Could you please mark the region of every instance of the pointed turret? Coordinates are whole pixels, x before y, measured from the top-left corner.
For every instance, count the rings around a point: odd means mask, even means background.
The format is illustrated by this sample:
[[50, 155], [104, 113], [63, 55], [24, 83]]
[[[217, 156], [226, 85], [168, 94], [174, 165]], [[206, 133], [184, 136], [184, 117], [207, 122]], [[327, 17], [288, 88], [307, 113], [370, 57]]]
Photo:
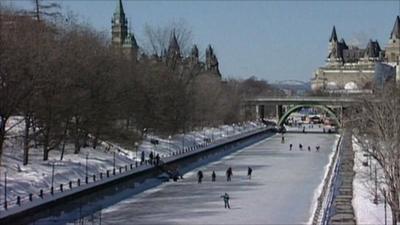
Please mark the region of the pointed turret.
[[386, 60], [394, 65], [399, 63], [400, 59], [400, 17], [398, 16], [397, 16], [392, 30], [390, 34], [390, 37], [388, 45], [385, 49], [385, 54]]
[[122, 0], [117, 0], [117, 4], [112, 20], [112, 43], [114, 47], [121, 47], [123, 44], [127, 36], [128, 32], [128, 27], [127, 20], [124, 13], [122, 2]]
[[182, 59], [180, 49], [176, 35], [174, 30], [171, 34], [170, 40], [167, 53], [167, 58], [166, 62], [169, 67], [173, 70], [175, 70], [178, 64]]
[[341, 37], [340, 43], [343, 49], [348, 49], [348, 47], [344, 39], [342, 38]]
[[334, 25], [333, 28], [330, 39], [329, 38], [329, 42], [337, 42], [338, 40], [336, 32], [336, 29]]
[[175, 30], [174, 30], [171, 35], [171, 36], [168, 49], [168, 54], [172, 54], [173, 53], [175, 54], [179, 53], [180, 56], [180, 49], [176, 35]]
[[117, 4], [113, 15], [112, 22], [112, 46], [117, 50], [121, 52], [133, 60], [137, 60], [138, 52], [139, 47], [138, 46], [136, 40], [134, 36], [130, 31], [130, 26], [128, 32], [128, 21], [125, 15], [123, 7], [122, 0], [117, 0]]
[[199, 57], [199, 51], [197, 45], [194, 45], [191, 51], [191, 56], [197, 58]]
[[397, 16], [395, 22], [395, 23], [390, 36], [391, 39], [400, 39], [400, 20], [399, 16]]
[[370, 39], [365, 50], [364, 57], [367, 58], [379, 58], [381, 50], [380, 46], [377, 40], [375, 41], [374, 41]]
[[191, 52], [190, 59], [189, 58], [191, 66], [195, 65], [199, 63], [199, 51], [197, 47], [197, 45], [194, 45], [192, 48]]
[[219, 69], [219, 63], [217, 58], [211, 45], [210, 44], [206, 50], [206, 70], [214, 73], [221, 77], [221, 75]]
[[125, 16], [123, 7], [122, 0], [117, 0], [117, 3], [114, 15], [118, 14], [117, 15]]

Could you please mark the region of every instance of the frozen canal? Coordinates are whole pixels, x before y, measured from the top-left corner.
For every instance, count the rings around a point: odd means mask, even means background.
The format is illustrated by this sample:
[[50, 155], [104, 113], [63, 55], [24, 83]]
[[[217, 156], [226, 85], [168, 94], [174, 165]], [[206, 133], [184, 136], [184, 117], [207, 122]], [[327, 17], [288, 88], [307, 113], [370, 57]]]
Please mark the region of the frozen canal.
[[[185, 174], [184, 179], [177, 182], [168, 182], [139, 194], [119, 202], [101, 211], [101, 224], [186, 224], [296, 224], [307, 223], [309, 219], [316, 200], [315, 191], [321, 183], [328, 162], [338, 136], [334, 134], [285, 134], [285, 144], [281, 144], [281, 135], [273, 136], [253, 145], [240, 150], [233, 154], [225, 157], [220, 161], [208, 164], [189, 173]], [[231, 198], [231, 209], [225, 209], [221, 195], [227, 192]], [[232, 167], [233, 175], [232, 182], [226, 182], [225, 172], [228, 167]], [[203, 183], [197, 184], [197, 170], [202, 170], [204, 174]], [[247, 177], [247, 166], [253, 167], [253, 175], [251, 181]], [[217, 182], [211, 182], [211, 174], [214, 169], [217, 174]], [[316, 152], [315, 148], [316, 144], [321, 146], [320, 152]], [[293, 150], [289, 152], [289, 142], [294, 145]], [[298, 149], [299, 143], [303, 144], [303, 152]], [[310, 153], [307, 149], [308, 145], [312, 149]]]

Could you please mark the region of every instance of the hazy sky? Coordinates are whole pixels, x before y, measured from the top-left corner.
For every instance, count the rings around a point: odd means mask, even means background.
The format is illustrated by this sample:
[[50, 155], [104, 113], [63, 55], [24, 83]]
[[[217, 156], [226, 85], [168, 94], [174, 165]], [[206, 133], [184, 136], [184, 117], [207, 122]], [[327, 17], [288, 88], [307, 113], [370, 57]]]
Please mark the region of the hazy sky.
[[[140, 47], [143, 42], [143, 29], [146, 24], [163, 26], [174, 21], [184, 20], [192, 30], [194, 44], [195, 42], [203, 52], [208, 44], [212, 44], [219, 60], [221, 71], [224, 77], [244, 77], [254, 76], [273, 82], [280, 80], [296, 80], [309, 81], [315, 69], [323, 65], [327, 54], [328, 42], [333, 25], [336, 25], [339, 38], [343, 37], [348, 44], [355, 43], [364, 47], [369, 39], [377, 39], [383, 49], [386, 45], [396, 17], [399, 13], [399, 1], [277, 1], [145, 1], [123, 0], [126, 15], [132, 22], [132, 29]], [[83, 21], [87, 21], [99, 30], [110, 32], [111, 26], [111, 18], [115, 8], [117, 0], [60, 0], [64, 9], [69, 9], [78, 14]], [[29, 1], [13, 0], [14, 5], [20, 7], [33, 7]]]

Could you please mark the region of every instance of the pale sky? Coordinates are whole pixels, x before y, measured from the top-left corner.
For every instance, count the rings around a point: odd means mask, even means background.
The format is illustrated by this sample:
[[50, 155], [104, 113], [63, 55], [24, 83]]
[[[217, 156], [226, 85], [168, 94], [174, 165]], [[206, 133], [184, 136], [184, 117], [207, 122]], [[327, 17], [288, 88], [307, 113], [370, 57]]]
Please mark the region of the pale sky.
[[[219, 60], [221, 73], [226, 77], [244, 78], [253, 76], [273, 82], [283, 80], [296, 80], [309, 81], [314, 71], [320, 66], [324, 65], [327, 54], [328, 42], [333, 25], [335, 24], [339, 38], [344, 38], [347, 44], [356, 43], [364, 47], [369, 39], [377, 39], [383, 49], [386, 45], [396, 17], [399, 13], [399, 1], [270, 1], [153, 1], [147, 1], [123, 0], [125, 13], [130, 22], [139, 46], [143, 43], [143, 29], [146, 24], [163, 26], [172, 22], [182, 20], [186, 22], [192, 30], [193, 40], [199, 47], [200, 51], [205, 51], [207, 44], [212, 44]], [[111, 32], [111, 18], [115, 8], [117, 0], [58, 0], [64, 9], [70, 9], [80, 16], [81, 20], [91, 24], [100, 31]], [[12, 3], [17, 7], [32, 7], [31, 1], [22, 0], [0, 0], [4, 2]]]

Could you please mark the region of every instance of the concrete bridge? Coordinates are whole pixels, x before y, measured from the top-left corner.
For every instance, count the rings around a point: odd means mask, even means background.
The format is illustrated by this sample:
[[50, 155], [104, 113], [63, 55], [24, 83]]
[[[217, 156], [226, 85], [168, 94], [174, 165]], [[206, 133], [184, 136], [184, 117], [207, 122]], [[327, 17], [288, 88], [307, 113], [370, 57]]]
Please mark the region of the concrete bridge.
[[360, 97], [353, 97], [345, 96], [341, 97], [335, 96], [332, 97], [328, 96], [292, 96], [290, 97], [271, 97], [247, 99], [244, 103], [244, 108], [246, 112], [251, 111], [255, 112], [255, 116], [262, 119], [265, 118], [266, 107], [276, 106], [276, 117], [278, 121], [278, 125], [282, 126], [288, 117], [294, 112], [299, 110], [299, 109], [308, 107], [313, 108], [318, 108], [329, 114], [331, 118], [333, 118], [340, 127], [342, 125], [343, 115], [343, 110], [362, 101]]

